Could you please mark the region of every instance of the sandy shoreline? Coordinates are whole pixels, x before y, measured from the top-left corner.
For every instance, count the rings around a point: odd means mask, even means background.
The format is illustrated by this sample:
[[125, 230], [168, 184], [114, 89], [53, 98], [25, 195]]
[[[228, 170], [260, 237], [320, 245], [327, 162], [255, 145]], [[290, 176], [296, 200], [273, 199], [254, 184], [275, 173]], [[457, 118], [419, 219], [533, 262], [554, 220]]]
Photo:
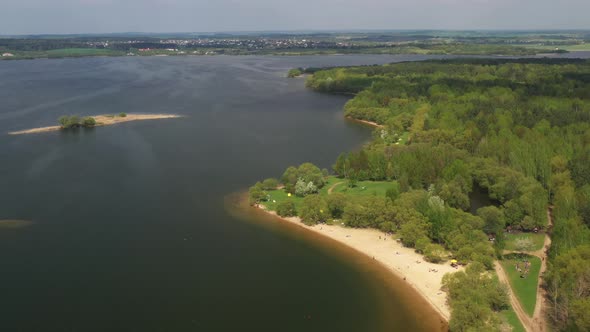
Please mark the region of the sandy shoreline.
[[357, 119], [349, 116], [347, 116], [346, 119], [359, 123], [365, 124], [374, 127], [379, 128], [383, 128], [383, 125], [378, 124], [378, 123], [366, 120]]
[[336, 225], [322, 225], [308, 226], [302, 223], [298, 217], [290, 217], [284, 218], [279, 216], [273, 211], [266, 210], [261, 206], [261, 210], [284, 221], [339, 242], [371, 258], [399, 277], [403, 279], [427, 301], [447, 322], [450, 318], [450, 309], [447, 303], [446, 293], [441, 291], [442, 279], [445, 273], [458, 271], [448, 264], [434, 264], [426, 262], [421, 255], [415, 253], [413, 249], [405, 247], [400, 243], [390, 237], [386, 238], [384, 233], [374, 229], [359, 229], [347, 228]]
[[[180, 115], [172, 114], [127, 114], [124, 118], [117, 115], [111, 116], [104, 115], [100, 115], [92, 116], [96, 121], [95, 127], [112, 125], [120, 123], [135, 121], [177, 118], [181, 117]], [[42, 127], [10, 132], [7, 134], [14, 135], [33, 134], [46, 132], [57, 131], [61, 130], [61, 126], [49, 126], [45, 127]]]

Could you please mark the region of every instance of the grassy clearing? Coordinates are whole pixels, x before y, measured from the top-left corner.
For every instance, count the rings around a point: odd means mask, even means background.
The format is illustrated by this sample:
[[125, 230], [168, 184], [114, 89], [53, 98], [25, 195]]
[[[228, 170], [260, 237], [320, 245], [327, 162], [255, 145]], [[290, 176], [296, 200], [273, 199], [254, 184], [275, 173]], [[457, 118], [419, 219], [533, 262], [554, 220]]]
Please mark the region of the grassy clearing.
[[[520, 302], [524, 310], [529, 316], [533, 315], [536, 302], [538, 276], [540, 271], [541, 261], [538, 257], [522, 254], [511, 254], [504, 256], [504, 260], [501, 263], [508, 276], [512, 290]], [[517, 271], [515, 266], [518, 261], [522, 267], [522, 261], [525, 259], [532, 263], [529, 272], [529, 273], [525, 278], [521, 278], [521, 273]]]
[[[387, 190], [392, 187], [392, 182], [378, 181], [359, 181], [356, 186], [352, 188], [348, 187], [348, 180], [343, 179], [332, 176], [327, 178], [327, 184], [319, 190], [319, 194], [323, 196], [328, 195], [328, 191], [332, 186], [336, 185], [333, 190], [334, 193], [337, 192], [352, 196], [367, 196], [371, 195], [384, 196]], [[293, 195], [289, 196], [288, 193], [281, 189], [282, 190], [272, 190], [267, 192], [270, 197], [268, 201], [263, 203], [268, 210], [276, 210], [277, 205], [281, 202], [287, 200], [293, 201], [297, 210], [304, 198]]]
[[505, 235], [505, 250], [520, 250], [516, 245], [517, 240], [522, 239], [531, 239], [533, 244], [532, 249], [530, 250], [534, 251], [542, 249], [544, 244], [545, 234], [543, 233], [509, 233]]
[[571, 45], [563, 46], [563, 48], [569, 51], [590, 51], [590, 43], [583, 43], [585, 44]]
[[553, 51], [557, 48], [558, 49], [570, 51], [590, 51], [590, 43], [581, 43], [583, 44], [567, 45], [525, 45], [522, 47], [531, 48], [535, 48], [544, 50]]
[[505, 310], [501, 311], [501, 315], [506, 322], [512, 327], [512, 331], [515, 332], [526, 332], [526, 331], [523, 326], [518, 317], [512, 308]]
[[342, 179], [343, 183], [339, 185], [334, 188], [333, 192], [338, 192], [353, 196], [368, 196], [373, 195], [380, 196], [384, 196], [387, 190], [393, 187], [392, 182], [384, 181], [362, 181], [358, 182], [356, 186], [352, 188], [348, 187], [346, 180]]
[[[272, 210], [276, 210], [276, 206], [281, 202], [287, 200], [292, 200], [297, 208], [298, 209], [303, 199], [302, 197], [295, 196], [294, 194], [290, 196], [288, 194], [285, 190], [282, 189], [278, 190], [271, 190], [267, 192], [270, 198], [267, 202], [263, 202], [267, 209]], [[328, 189], [336, 183], [344, 181], [344, 180], [330, 175], [327, 179], [326, 185], [320, 189], [319, 194], [322, 195], [327, 195]]]
[[409, 138], [409, 134], [411, 134], [407, 131], [406, 131], [400, 136], [401, 140], [398, 142], [402, 145], [408, 144], [407, 143]]

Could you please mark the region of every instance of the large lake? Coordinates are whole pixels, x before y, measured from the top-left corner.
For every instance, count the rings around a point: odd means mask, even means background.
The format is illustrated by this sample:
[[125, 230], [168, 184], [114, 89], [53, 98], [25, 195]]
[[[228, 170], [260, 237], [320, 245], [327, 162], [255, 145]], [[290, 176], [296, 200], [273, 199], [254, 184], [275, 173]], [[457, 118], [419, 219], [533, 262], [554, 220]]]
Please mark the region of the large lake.
[[[285, 79], [286, 70], [293, 67], [373, 64], [426, 58], [418, 56], [216, 57], [164, 57], [96, 58], [0, 62], [0, 219], [20, 219], [34, 222], [24, 227], [0, 227], [0, 331], [428, 331], [440, 326], [436, 314], [398, 280], [392, 279], [359, 255], [277, 223], [248, 221], [232, 217], [224, 205], [227, 194], [244, 189], [260, 178], [279, 176], [287, 166], [310, 161], [328, 169], [340, 152], [356, 148], [371, 137], [371, 129], [344, 120], [341, 112], [347, 97], [318, 94], [305, 89], [303, 79]], [[120, 112], [177, 113], [185, 118], [130, 123], [75, 132], [59, 132], [22, 136], [6, 136], [4, 132], [54, 124], [61, 114], [89, 115]]]

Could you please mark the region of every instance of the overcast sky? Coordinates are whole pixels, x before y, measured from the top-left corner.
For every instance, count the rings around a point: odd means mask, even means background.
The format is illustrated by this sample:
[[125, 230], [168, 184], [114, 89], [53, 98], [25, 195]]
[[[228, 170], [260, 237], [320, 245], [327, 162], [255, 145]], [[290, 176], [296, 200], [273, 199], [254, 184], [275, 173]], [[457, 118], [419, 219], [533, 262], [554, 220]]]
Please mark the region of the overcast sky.
[[61, 33], [155, 32], [201, 32], [224, 31], [301, 30], [410, 29], [590, 29], [590, 0], [277, 0], [0, 0], [0, 35], [14, 34]]

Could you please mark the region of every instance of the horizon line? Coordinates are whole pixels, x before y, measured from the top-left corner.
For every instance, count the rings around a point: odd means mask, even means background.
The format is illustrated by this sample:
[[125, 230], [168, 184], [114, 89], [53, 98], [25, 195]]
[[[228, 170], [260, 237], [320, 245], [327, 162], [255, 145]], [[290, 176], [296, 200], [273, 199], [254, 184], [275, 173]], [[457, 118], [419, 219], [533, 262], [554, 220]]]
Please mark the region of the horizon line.
[[245, 34], [292, 34], [303, 33], [307, 34], [322, 33], [353, 33], [376, 32], [590, 32], [590, 28], [472, 28], [468, 29], [436, 28], [413, 29], [411, 28], [391, 28], [379, 29], [303, 29], [271, 30], [229, 30], [207, 31], [163, 31], [159, 32], [149, 31], [97, 32], [61, 33], [33, 33], [11, 34], [0, 34], [0, 37], [39, 36], [85, 36], [89, 35], [96, 36], [121, 35], [156, 35], [160, 34], [169, 35], [184, 35], [188, 34], [201, 35], [228, 34], [234, 35]]

